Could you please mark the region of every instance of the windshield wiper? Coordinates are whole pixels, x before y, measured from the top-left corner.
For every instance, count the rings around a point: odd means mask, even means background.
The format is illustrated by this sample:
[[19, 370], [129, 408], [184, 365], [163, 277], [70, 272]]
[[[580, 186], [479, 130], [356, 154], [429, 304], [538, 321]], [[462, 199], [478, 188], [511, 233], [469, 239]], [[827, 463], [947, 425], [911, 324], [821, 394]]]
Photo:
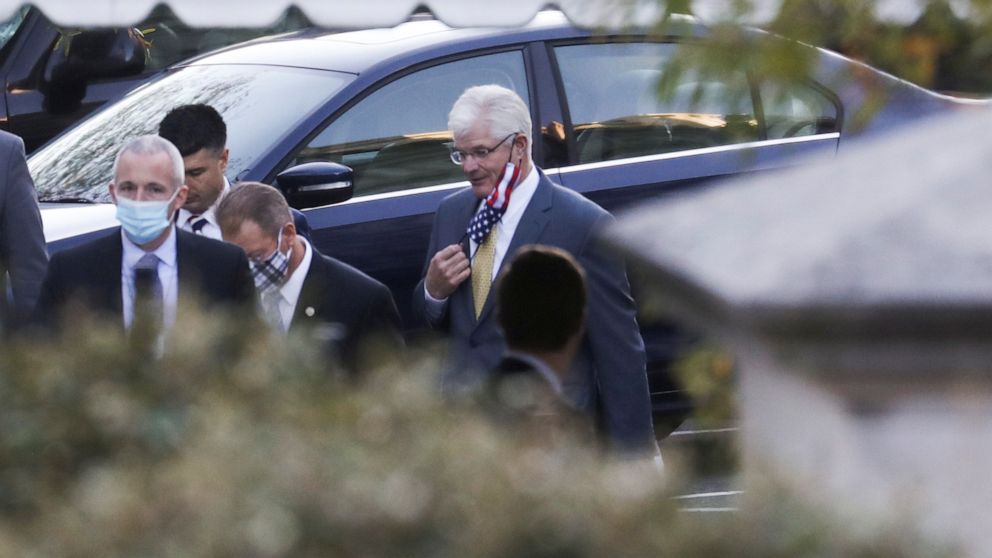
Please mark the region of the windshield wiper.
[[97, 203], [91, 199], [79, 197], [67, 197], [63, 198], [43, 198], [39, 199], [39, 202], [48, 203], [69, 203], [92, 204]]

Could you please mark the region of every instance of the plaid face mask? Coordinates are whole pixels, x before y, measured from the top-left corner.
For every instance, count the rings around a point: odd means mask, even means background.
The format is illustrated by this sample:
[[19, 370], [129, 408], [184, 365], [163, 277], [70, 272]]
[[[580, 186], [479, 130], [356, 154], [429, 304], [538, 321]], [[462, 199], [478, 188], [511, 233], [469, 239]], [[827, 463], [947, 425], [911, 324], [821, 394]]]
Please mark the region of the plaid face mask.
[[257, 262], [251, 259], [249, 262], [255, 285], [260, 295], [274, 290], [280, 288], [285, 281], [289, 263], [290, 248], [285, 255], [281, 251], [281, 244], [282, 234], [280, 233], [277, 242], [277, 247], [275, 251], [263, 261]]

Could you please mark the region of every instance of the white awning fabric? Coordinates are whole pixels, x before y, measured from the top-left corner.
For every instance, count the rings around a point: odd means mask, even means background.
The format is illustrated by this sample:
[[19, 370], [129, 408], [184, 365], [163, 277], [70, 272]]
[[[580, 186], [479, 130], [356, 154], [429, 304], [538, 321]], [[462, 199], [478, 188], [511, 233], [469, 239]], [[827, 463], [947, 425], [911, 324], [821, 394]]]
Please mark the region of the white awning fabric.
[[[189, 25], [205, 27], [263, 27], [273, 24], [291, 5], [297, 5], [314, 24], [335, 28], [350, 28], [392, 26], [406, 20], [418, 6], [425, 6], [439, 19], [452, 26], [518, 26], [530, 21], [539, 10], [549, 7], [559, 8], [575, 23], [582, 26], [611, 27], [633, 23], [650, 24], [663, 12], [664, 0], [496, 0], [168, 0], [33, 0], [33, 4], [40, 8], [52, 21], [64, 26], [125, 26], [142, 20], [156, 4], [165, 1], [180, 18]], [[875, 0], [875, 10], [880, 18], [905, 23], [916, 20], [928, 0]], [[703, 21], [718, 21], [729, 17], [730, 0], [693, 0], [693, 10]], [[754, 23], [767, 21], [776, 14], [783, 0], [750, 0], [751, 10], [747, 21]], [[22, 0], [0, 0], [0, 20], [5, 20], [22, 4]], [[960, 17], [969, 17], [973, 0], [951, 0], [952, 6]]]
[[[902, 24], [908, 24], [914, 22], [922, 13], [931, 0], [873, 0], [874, 13], [879, 20]], [[728, 6], [731, 0], [693, 0], [692, 8], [695, 15], [705, 21], [713, 21], [728, 18]], [[744, 21], [751, 23], [760, 23], [770, 21], [779, 11], [783, 0], [749, 0], [750, 10]], [[976, 14], [975, 4], [983, 4], [982, 0], [949, 0], [949, 5], [958, 17], [963, 18], [969, 17]]]
[[[221, 0], [61, 0], [33, 0], [33, 4], [43, 11], [49, 19], [59, 25], [70, 27], [101, 26], [126, 26], [141, 21], [158, 3], [166, 3], [180, 19], [191, 26], [204, 27], [264, 27], [272, 25], [289, 7], [295, 5], [315, 24], [331, 28], [391, 27], [407, 20], [418, 6], [425, 6], [440, 20], [454, 27], [475, 26], [515, 27], [526, 24], [542, 9], [550, 7], [562, 9], [574, 23], [585, 26], [620, 26], [634, 21], [651, 22], [661, 11], [662, 4], [653, 0], [558, 0], [554, 5], [543, 0]], [[0, 0], [0, 21], [9, 18], [22, 4], [22, 0]]]

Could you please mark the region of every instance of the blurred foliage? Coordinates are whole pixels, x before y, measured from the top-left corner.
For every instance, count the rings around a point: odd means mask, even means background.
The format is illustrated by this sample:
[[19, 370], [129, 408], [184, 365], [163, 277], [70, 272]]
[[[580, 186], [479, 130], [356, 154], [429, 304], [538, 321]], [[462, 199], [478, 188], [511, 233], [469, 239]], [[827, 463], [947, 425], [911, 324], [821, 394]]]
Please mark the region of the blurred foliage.
[[465, 402], [443, 401], [438, 395], [434, 349], [383, 365], [356, 383], [327, 366], [304, 338], [275, 339], [202, 317], [178, 325], [161, 358], [153, 358], [134, 344], [124, 343], [116, 329], [80, 320], [57, 342], [36, 341], [4, 346], [0, 370], [0, 555], [7, 556], [539, 556], [938, 556], [937, 550], [904, 531], [851, 535], [832, 517], [787, 497], [759, 498], [756, 492], [742, 513], [713, 516], [680, 512], [672, 495], [680, 489], [678, 472], [669, 468], [662, 477], [651, 463], [611, 461], [565, 437], [539, 443], [526, 432], [501, 430]]
[[[830, 89], [843, 90], [854, 86], [864, 94], [857, 104], [846, 108], [851, 111], [851, 122], [856, 131], [867, 124], [888, 99], [891, 85], [872, 71], [845, 68], [824, 73], [820, 65], [822, 58], [818, 52], [793, 34], [767, 35], [740, 24], [741, 19], [747, 17], [749, 3], [745, 0], [736, 0], [729, 4], [725, 15], [720, 21], [707, 21], [708, 32], [702, 40], [681, 42], [675, 56], [665, 62], [663, 76], [658, 85], [659, 97], [672, 100], [683, 83], [696, 83], [694, 101], [698, 103], [705, 94], [706, 83], [724, 83], [729, 86], [723, 90], [723, 105], [729, 107], [750, 107], [752, 100], [752, 84], [745, 81], [743, 71], [778, 90], [777, 96], [766, 99], [766, 104], [773, 106], [789, 99], [790, 84], [799, 83], [814, 76]], [[652, 32], [655, 36], [692, 36], [692, 21], [679, 16], [672, 9], [656, 23]], [[783, 15], [785, 28], [791, 29], [792, 16]], [[728, 76], [741, 76], [740, 82], [728, 81]], [[789, 4], [783, 5], [783, 13], [787, 12]], [[809, 25], [810, 28], [820, 30], [819, 26]]]
[[[956, 4], [968, 7], [967, 15], [961, 17], [951, 9], [950, 0], [905, 1], [922, 7], [918, 19], [908, 24], [890, 21], [879, 15], [875, 0], [781, 0], [777, 15], [771, 21], [757, 26], [785, 37], [838, 52], [930, 89], [974, 96], [992, 96], [992, 0], [967, 0]], [[716, 23], [715, 44], [722, 45], [757, 62], [760, 69], [771, 71], [772, 76], [799, 71], [800, 76], [808, 67], [799, 50], [784, 52], [781, 46], [757, 47], [727, 33], [737, 22], [749, 20], [753, 5], [747, 0], [728, 1], [722, 20]], [[667, 13], [692, 13], [692, 0], [674, 0], [667, 3]], [[674, 21], [666, 16], [660, 24], [660, 30]]]
[[951, 8], [947, 0], [932, 0], [925, 2], [920, 17], [907, 26], [880, 20], [875, 11], [876, 3], [869, 0], [810, 1], [800, 0], [784, 0], [778, 16], [767, 26], [770, 30], [792, 38], [839, 52], [882, 69], [927, 88], [944, 91], [981, 95], [992, 95], [992, 14], [989, 0], [971, 0], [970, 7], [979, 17], [961, 19]]
[[711, 345], [701, 344], [686, 352], [675, 364], [674, 369], [676, 378], [692, 399], [696, 410], [694, 416], [699, 425], [703, 427], [715, 428], [727, 425], [737, 417], [736, 402], [737, 391], [735, 362], [732, 355], [727, 351]]

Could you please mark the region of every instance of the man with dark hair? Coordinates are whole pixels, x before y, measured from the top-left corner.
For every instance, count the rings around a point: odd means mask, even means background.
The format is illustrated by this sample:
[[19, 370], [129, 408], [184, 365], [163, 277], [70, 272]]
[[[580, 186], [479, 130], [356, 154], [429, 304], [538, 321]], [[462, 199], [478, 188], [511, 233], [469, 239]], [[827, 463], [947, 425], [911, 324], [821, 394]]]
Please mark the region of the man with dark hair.
[[225, 175], [229, 158], [229, 151], [226, 146], [227, 136], [226, 124], [221, 116], [213, 107], [203, 104], [182, 105], [170, 111], [160, 123], [159, 135], [173, 143], [182, 155], [185, 172], [185, 183], [189, 189], [187, 200], [177, 214], [177, 224], [181, 229], [217, 239], [222, 237], [214, 215], [214, 208], [217, 202], [230, 187]]
[[[222, 235], [215, 216], [216, 206], [232, 187], [225, 175], [229, 159], [229, 150], [227, 146], [227, 128], [222, 116], [211, 106], [204, 104], [192, 104], [176, 107], [165, 116], [159, 126], [159, 135], [173, 143], [182, 155], [185, 169], [185, 180], [189, 190], [187, 200], [177, 214], [176, 221], [180, 229], [220, 240]], [[299, 234], [309, 237], [309, 227], [303, 214], [293, 210], [293, 217]]]
[[[384, 285], [347, 264], [321, 254], [297, 232], [285, 199], [279, 191], [266, 184], [248, 182], [238, 184], [219, 204], [216, 214], [224, 239], [241, 247], [248, 257], [266, 319], [275, 330], [282, 332], [310, 329], [323, 340], [332, 356], [336, 354], [350, 371], [357, 371], [363, 356], [368, 356], [370, 349], [384, 345], [390, 348], [402, 348], [399, 315], [390, 292]], [[368, 343], [376, 341], [381, 344], [371, 348]]]
[[563, 250], [551, 246], [525, 245], [501, 271], [496, 288], [496, 315], [506, 341], [506, 349], [500, 362], [488, 378], [488, 390], [501, 412], [517, 418], [551, 421], [553, 417], [575, 421], [579, 414], [564, 401], [562, 386], [582, 341], [586, 315], [586, 285], [584, 273], [573, 257]]
[[572, 256], [563, 250], [551, 246], [529, 245], [521, 248], [502, 272], [497, 288], [497, 319], [503, 331], [507, 347], [500, 369], [506, 369], [508, 362], [521, 361], [542, 372], [554, 373], [548, 380], [560, 389], [560, 382], [566, 375], [582, 338], [586, 312], [586, 289], [584, 273]]

